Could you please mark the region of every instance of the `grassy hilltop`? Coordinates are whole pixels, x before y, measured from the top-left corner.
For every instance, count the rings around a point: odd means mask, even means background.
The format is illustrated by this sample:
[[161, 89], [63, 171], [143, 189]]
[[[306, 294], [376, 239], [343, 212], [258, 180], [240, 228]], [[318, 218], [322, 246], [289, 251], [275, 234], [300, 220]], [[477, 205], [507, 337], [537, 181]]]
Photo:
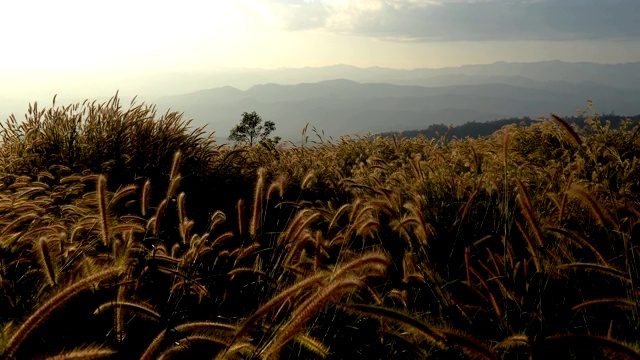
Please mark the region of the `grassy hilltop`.
[[592, 116], [581, 130], [556, 117], [527, 127], [508, 126], [485, 138], [452, 140], [344, 137], [333, 143], [311, 133], [303, 145], [234, 147], [218, 145], [175, 113], [157, 115], [153, 107], [141, 105], [122, 106], [116, 97], [105, 103], [89, 103], [44, 109], [32, 106], [22, 124], [10, 117], [0, 130], [0, 355], [8, 359], [48, 358], [53, 359], [314, 359], [457, 359], [640, 358], [640, 129], [623, 122], [616, 130]]

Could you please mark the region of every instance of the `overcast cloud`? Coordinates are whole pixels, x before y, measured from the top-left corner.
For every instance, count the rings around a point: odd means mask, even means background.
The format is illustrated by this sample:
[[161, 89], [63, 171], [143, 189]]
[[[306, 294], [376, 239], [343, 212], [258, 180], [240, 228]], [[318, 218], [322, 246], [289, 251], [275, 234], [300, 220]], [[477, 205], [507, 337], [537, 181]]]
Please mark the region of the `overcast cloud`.
[[527, 40], [550, 41], [585, 40], [640, 40], [640, 0], [418, 0], [299, 0], [263, 0], [268, 2], [282, 21], [282, 26], [290, 30], [316, 29], [321, 28], [331, 32], [401, 41], [500, 41]]

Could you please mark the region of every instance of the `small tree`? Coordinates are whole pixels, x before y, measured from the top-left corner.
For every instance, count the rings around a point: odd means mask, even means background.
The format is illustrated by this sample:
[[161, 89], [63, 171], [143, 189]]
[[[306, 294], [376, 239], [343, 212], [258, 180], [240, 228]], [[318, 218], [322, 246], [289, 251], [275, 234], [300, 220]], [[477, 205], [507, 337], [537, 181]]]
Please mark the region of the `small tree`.
[[229, 136], [229, 140], [247, 142], [252, 146], [259, 141], [265, 141], [268, 137], [275, 129], [275, 123], [272, 121], [265, 121], [263, 126], [261, 125], [262, 121], [261, 117], [254, 111], [250, 113], [243, 112], [241, 122], [232, 129]]

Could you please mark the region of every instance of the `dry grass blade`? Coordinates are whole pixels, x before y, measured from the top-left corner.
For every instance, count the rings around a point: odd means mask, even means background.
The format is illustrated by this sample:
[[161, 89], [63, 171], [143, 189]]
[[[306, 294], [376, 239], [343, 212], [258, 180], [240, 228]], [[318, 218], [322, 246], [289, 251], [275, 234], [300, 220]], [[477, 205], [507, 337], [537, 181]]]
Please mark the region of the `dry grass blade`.
[[103, 242], [105, 246], [109, 246], [110, 242], [110, 232], [108, 220], [108, 215], [106, 187], [106, 179], [103, 175], [99, 175], [97, 181], [97, 193], [98, 205], [100, 216], [101, 234]]
[[551, 116], [556, 123], [561, 127], [566, 134], [570, 136], [570, 138], [577, 144], [575, 145], [581, 146], [582, 144], [582, 140], [578, 134], [575, 131], [571, 125], [557, 115], [552, 113]]
[[445, 329], [439, 329], [438, 331], [444, 336], [449, 344], [454, 344], [463, 349], [470, 357], [478, 359], [497, 360], [496, 354], [489, 348], [476, 339], [467, 335], [458, 332]]
[[267, 345], [263, 352], [266, 359], [277, 357], [281, 348], [302, 331], [302, 328], [307, 321], [316, 314], [332, 299], [340, 295], [347, 290], [362, 286], [362, 281], [354, 279], [336, 280], [322, 289], [298, 306], [295, 311], [291, 314], [290, 321], [281, 327], [272, 342]]
[[38, 240], [38, 252], [40, 260], [44, 268], [46, 276], [48, 281], [51, 286], [55, 286], [57, 282], [56, 281], [56, 273], [50, 251], [49, 247], [48, 247], [46, 238], [43, 237]]
[[618, 278], [623, 281], [627, 283], [631, 283], [631, 281], [626, 273], [612, 267], [598, 264], [590, 263], [572, 263], [570, 264], [566, 264], [560, 265], [555, 268], [558, 270], [574, 270], [595, 271], [600, 273]]
[[116, 354], [117, 352], [113, 350], [101, 347], [90, 347], [88, 348], [78, 349], [67, 352], [57, 355], [45, 358], [45, 360], [81, 360], [98, 359], [103, 358], [110, 357]]
[[432, 342], [443, 346], [446, 338], [437, 330], [408, 315], [392, 309], [366, 304], [340, 304], [340, 306], [351, 310], [359, 314], [363, 314], [371, 316], [378, 317], [404, 325], [416, 331], [424, 336]]
[[640, 352], [635, 348], [616, 340], [600, 336], [576, 334], [562, 334], [548, 337], [544, 339], [544, 344], [553, 348], [564, 345], [567, 346], [573, 346], [582, 348], [586, 347], [591, 348], [600, 348], [617, 354], [629, 359], [640, 360]]
[[322, 283], [328, 276], [327, 274], [321, 273], [309, 277], [292, 285], [275, 296], [257, 310], [246, 319], [244, 321], [234, 337], [234, 340], [240, 337], [244, 336], [256, 326], [258, 321], [261, 317], [274, 310], [285, 301], [291, 298], [300, 291], [313, 284]]
[[104, 312], [112, 309], [116, 310], [119, 309], [123, 309], [129, 311], [134, 312], [143, 317], [149, 319], [156, 321], [160, 321], [161, 315], [157, 312], [148, 306], [144, 304], [140, 303], [136, 303], [124, 301], [112, 301], [101, 305], [94, 311], [93, 315], [98, 315]]
[[604, 298], [602, 299], [598, 299], [586, 301], [573, 307], [572, 310], [577, 311], [587, 307], [598, 305], [604, 305], [624, 308], [633, 309], [638, 305], [634, 302], [626, 299], [610, 298]]
[[146, 180], [144, 185], [143, 188], [141, 196], [141, 212], [142, 216], [146, 216], [149, 205], [150, 193], [150, 188], [151, 184], [150, 180]]
[[96, 283], [118, 276], [124, 271], [124, 267], [112, 267], [85, 278], [67, 287], [50, 299], [36, 310], [16, 331], [9, 340], [5, 349], [3, 356], [8, 359], [12, 359], [16, 351], [33, 329], [37, 327], [48, 318], [51, 313], [57, 309], [65, 305], [68, 301], [79, 293], [88, 289]]
[[583, 188], [576, 184], [572, 183], [568, 191], [571, 194], [575, 195], [587, 205], [595, 219], [599, 225], [604, 225], [605, 220], [611, 220], [611, 216], [605, 210], [601, 208], [597, 201]]
[[262, 217], [262, 201], [264, 189], [265, 177], [265, 171], [263, 167], [258, 170], [258, 178], [255, 187], [254, 196], [254, 200], [252, 208], [252, 215], [250, 224], [249, 229], [249, 233], [252, 237], [256, 236], [259, 229]]

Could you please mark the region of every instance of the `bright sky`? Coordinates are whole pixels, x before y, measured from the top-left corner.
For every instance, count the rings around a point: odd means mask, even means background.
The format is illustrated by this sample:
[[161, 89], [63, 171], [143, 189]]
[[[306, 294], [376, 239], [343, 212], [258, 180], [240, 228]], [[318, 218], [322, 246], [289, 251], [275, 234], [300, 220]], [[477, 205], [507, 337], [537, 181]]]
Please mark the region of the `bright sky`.
[[21, 97], [67, 89], [72, 93], [87, 91], [106, 83], [116, 85], [130, 76], [164, 72], [205, 72], [223, 68], [271, 68], [320, 66], [341, 63], [364, 67], [375, 66], [398, 68], [442, 67], [501, 61], [523, 62], [545, 60], [586, 61], [613, 63], [640, 61], [640, 0], [218, 0], [153, 0], [32, 0], [0, 1], [0, 97]]

